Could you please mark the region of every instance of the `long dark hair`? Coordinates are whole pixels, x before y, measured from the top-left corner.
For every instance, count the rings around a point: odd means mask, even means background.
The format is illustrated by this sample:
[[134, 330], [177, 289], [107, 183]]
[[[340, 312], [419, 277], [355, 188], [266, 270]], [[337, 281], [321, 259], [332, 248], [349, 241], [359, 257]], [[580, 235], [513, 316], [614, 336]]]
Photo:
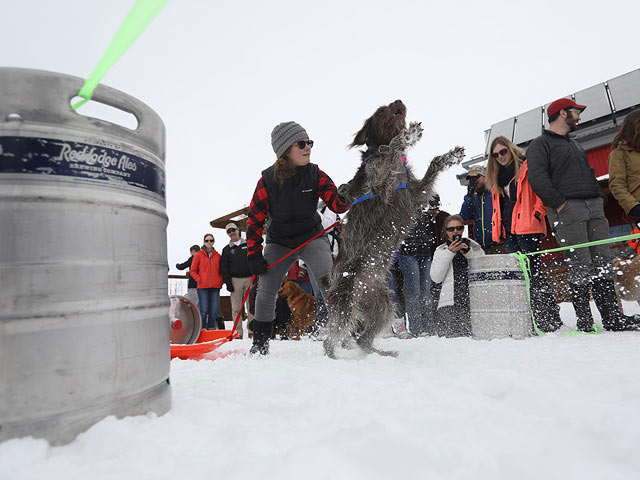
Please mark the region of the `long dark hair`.
[[627, 115], [624, 120], [620, 130], [612, 141], [611, 148], [613, 150], [621, 144], [625, 144], [634, 149], [640, 149], [640, 108], [637, 108]]

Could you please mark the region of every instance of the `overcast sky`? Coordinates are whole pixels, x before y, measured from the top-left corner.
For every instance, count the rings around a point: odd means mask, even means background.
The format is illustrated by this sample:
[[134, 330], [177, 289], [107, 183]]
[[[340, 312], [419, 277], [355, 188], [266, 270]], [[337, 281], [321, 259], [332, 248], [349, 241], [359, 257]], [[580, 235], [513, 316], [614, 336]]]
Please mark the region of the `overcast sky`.
[[[639, 1], [504, 1], [314, 0], [219, 2], [211, 0], [172, 0], [102, 82], [144, 101], [162, 117], [167, 129], [167, 159], [168, 262], [171, 267], [187, 258], [189, 245], [202, 243], [203, 234], [212, 231], [208, 221], [248, 205], [261, 171], [276, 160], [270, 145], [270, 131], [279, 122], [293, 120], [303, 125], [315, 142], [311, 158], [338, 184], [350, 180], [359, 163], [359, 152], [345, 149], [355, 133], [378, 106], [401, 98], [408, 107], [408, 120], [422, 120], [426, 135], [408, 157], [418, 175], [425, 172], [430, 158], [457, 145], [466, 146], [469, 157], [483, 152], [485, 129], [504, 119], [638, 68], [638, 22], [640, 12]], [[92, 71], [134, 2], [130, 0], [91, 1], [83, 0], [1, 0], [3, 42], [0, 48], [0, 65], [56, 71], [86, 78]], [[446, 211], [458, 213], [464, 192], [453, 175], [462, 171], [459, 166], [441, 177], [438, 187]], [[228, 242], [225, 232], [214, 231], [218, 252]]]

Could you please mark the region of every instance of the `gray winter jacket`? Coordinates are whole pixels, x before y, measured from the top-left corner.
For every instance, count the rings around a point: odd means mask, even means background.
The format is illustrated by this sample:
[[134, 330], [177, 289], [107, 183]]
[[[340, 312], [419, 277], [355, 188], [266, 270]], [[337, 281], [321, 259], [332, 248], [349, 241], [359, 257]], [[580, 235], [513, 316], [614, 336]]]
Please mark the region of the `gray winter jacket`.
[[531, 142], [527, 150], [529, 182], [533, 190], [540, 198], [545, 206], [557, 209], [568, 199], [582, 199], [599, 197], [604, 195], [596, 179], [594, 170], [588, 163], [586, 153], [578, 143], [565, 135], [560, 135], [545, 129], [542, 134]]

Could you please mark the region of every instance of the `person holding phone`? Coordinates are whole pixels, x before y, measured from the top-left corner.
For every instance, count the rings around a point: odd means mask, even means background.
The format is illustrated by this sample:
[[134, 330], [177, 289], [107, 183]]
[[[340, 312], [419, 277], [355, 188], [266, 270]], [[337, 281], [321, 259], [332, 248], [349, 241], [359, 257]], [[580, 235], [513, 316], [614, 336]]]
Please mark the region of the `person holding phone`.
[[440, 295], [437, 300], [436, 323], [436, 333], [440, 336], [454, 337], [459, 336], [471, 336], [471, 330], [468, 275], [468, 259], [485, 255], [484, 249], [478, 243], [468, 238], [463, 238], [464, 224], [461, 215], [451, 215], [445, 219], [442, 237], [445, 242], [436, 248], [431, 267], [431, 278], [433, 282], [441, 283]]

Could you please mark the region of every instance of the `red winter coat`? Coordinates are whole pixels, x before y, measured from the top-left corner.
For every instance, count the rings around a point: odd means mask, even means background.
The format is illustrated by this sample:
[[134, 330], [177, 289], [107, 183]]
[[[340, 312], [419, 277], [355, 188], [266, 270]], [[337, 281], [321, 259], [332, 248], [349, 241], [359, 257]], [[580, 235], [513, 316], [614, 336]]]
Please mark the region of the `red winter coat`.
[[[511, 233], [520, 235], [529, 234], [541, 234], [546, 235], [546, 225], [545, 218], [547, 210], [540, 199], [533, 191], [528, 180], [528, 167], [526, 159], [520, 167], [517, 188], [517, 196], [516, 203], [513, 209]], [[492, 220], [492, 240], [503, 244], [505, 236], [504, 228], [502, 223], [499, 198], [496, 191], [492, 188], [492, 194], [494, 210]]]
[[221, 288], [223, 281], [220, 271], [220, 254], [213, 248], [211, 252], [211, 256], [207, 255], [206, 249], [203, 248], [194, 255], [191, 267], [190, 274], [196, 281], [198, 289], [209, 288]]

